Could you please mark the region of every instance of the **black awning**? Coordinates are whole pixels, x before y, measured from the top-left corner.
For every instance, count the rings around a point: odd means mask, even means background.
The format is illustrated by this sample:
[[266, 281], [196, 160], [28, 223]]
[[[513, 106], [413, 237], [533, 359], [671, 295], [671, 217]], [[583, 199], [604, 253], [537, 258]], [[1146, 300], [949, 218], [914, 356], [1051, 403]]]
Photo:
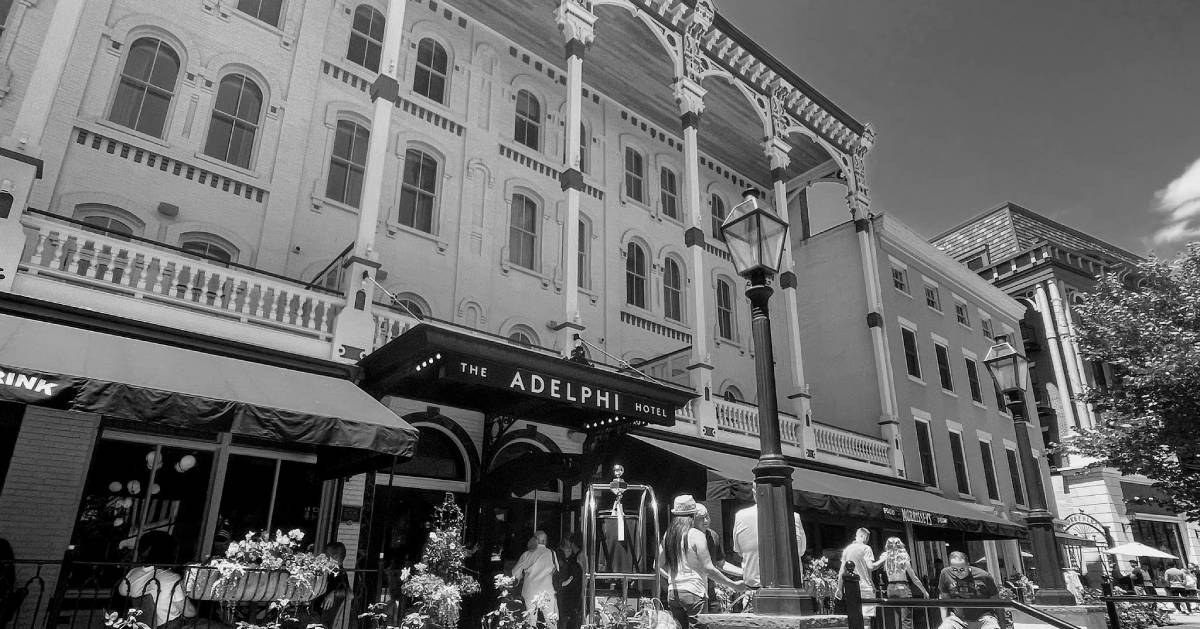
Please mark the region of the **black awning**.
[[[864, 519], [907, 522], [916, 526], [965, 532], [980, 538], [1018, 538], [1026, 536], [1024, 527], [998, 515], [993, 508], [975, 503], [947, 499], [915, 488], [890, 483], [888, 478], [874, 481], [815, 470], [797, 468], [793, 476], [794, 500], [798, 508], [860, 520]], [[707, 499], [739, 498], [749, 500], [756, 459], [635, 435], [635, 438], [668, 452], [691, 460], [715, 473], [719, 477], [708, 482]]]
[[319, 457], [330, 459], [355, 451], [401, 458], [411, 458], [418, 434], [412, 426], [349, 381], [341, 379], [7, 315], [0, 315], [0, 399], [98, 414], [132, 421], [227, 432], [256, 438], [318, 446]]
[[377, 398], [394, 395], [490, 413], [513, 415], [580, 429], [618, 422], [638, 422], [673, 425], [676, 410], [696, 395], [691, 390], [665, 383], [636, 377], [562, 358], [554, 352], [520, 345], [506, 339], [425, 323], [416, 326], [359, 362], [365, 373], [362, 387]]

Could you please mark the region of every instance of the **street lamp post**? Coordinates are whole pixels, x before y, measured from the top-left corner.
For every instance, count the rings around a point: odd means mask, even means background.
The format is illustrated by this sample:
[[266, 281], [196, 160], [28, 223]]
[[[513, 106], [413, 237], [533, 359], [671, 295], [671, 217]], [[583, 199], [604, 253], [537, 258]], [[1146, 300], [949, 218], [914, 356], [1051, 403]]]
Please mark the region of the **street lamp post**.
[[756, 610], [763, 615], [798, 615], [802, 612], [798, 551], [793, 518], [792, 469], [782, 455], [768, 302], [773, 292], [770, 282], [780, 266], [788, 225], [776, 215], [758, 206], [757, 191], [747, 190], [744, 201], [733, 209], [720, 229], [738, 274], [749, 282], [745, 293], [751, 304], [752, 331], [755, 354], [760, 444], [761, 453], [754, 471], [758, 518], [761, 587], [756, 598]]
[[997, 388], [1003, 396], [1014, 423], [1018, 453], [1025, 482], [1029, 511], [1027, 518], [1032, 550], [1042, 588], [1038, 594], [1039, 603], [1074, 603], [1074, 597], [1066, 591], [1059, 552], [1053, 525], [1053, 516], [1048, 510], [1039, 465], [1033, 454], [1029, 434], [1029, 423], [1024, 396], [1028, 385], [1028, 360], [1014, 349], [1010, 342], [1005, 341], [992, 345], [983, 361], [991, 375]]

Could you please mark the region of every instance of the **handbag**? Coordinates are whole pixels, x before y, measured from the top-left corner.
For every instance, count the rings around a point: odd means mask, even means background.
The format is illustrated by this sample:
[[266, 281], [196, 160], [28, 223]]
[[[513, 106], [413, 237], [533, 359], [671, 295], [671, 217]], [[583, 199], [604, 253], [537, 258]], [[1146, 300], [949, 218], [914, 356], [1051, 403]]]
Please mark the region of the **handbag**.
[[654, 598], [644, 605], [639, 613], [640, 618], [639, 629], [680, 629], [672, 614], [664, 608], [661, 602], [658, 598]]

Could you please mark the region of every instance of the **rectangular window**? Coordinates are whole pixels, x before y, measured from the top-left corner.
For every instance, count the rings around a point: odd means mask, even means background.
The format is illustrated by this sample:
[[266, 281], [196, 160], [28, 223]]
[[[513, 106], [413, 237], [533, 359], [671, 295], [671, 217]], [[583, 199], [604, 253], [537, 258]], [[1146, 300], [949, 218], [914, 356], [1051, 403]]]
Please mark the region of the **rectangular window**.
[[907, 274], [907, 270], [896, 267], [892, 267], [891, 272], [894, 288], [902, 293], [909, 294]]
[[625, 192], [627, 197], [640, 203], [645, 203], [645, 192], [644, 188], [645, 170], [643, 155], [632, 148], [625, 148]]
[[915, 424], [923, 482], [929, 486], [938, 487], [938, 481], [931, 434], [929, 423], [918, 419]]
[[939, 344], [935, 344], [935, 351], [938, 367], [940, 383], [942, 388], [947, 391], [953, 391], [953, 380], [946, 346]]
[[278, 26], [282, 7], [282, 0], [239, 0], [238, 5], [238, 10], [268, 24], [274, 26]]
[[587, 224], [583, 221], [579, 221], [578, 228], [578, 260], [577, 279], [579, 287], [585, 289], [591, 289], [590, 274], [590, 259], [589, 250], [590, 236], [587, 230]]
[[981, 457], [985, 474], [985, 480], [989, 499], [998, 501], [1000, 499], [992, 449], [989, 442], [981, 440], [979, 443]]
[[981, 317], [981, 327], [983, 335], [990, 341], [993, 341], [995, 336], [994, 333], [991, 319], [987, 317]]
[[901, 328], [902, 337], [908, 375], [921, 379], [921, 370], [917, 345], [916, 336], [914, 332], [906, 328]]
[[717, 297], [718, 333], [721, 338], [732, 340], [734, 336], [733, 331], [733, 319], [732, 290], [730, 286], [727, 282], [719, 280], [717, 284]]
[[955, 471], [958, 490], [960, 494], [971, 494], [969, 478], [969, 473], [965, 457], [965, 453], [962, 435], [960, 432], [951, 431], [949, 434], [951, 451]]
[[971, 399], [976, 402], [983, 403], [982, 391], [979, 380], [977, 363], [973, 360], [969, 358], [965, 358], [967, 375], [970, 389]]
[[537, 240], [538, 208], [536, 203], [531, 199], [521, 194], [514, 194], [511, 204], [510, 217], [509, 246], [509, 262], [530, 269], [535, 269], [537, 262]]
[[956, 318], [959, 324], [969, 327], [971, 325], [968, 308], [965, 303], [956, 302], [955, 309]]
[[927, 306], [935, 311], [942, 312], [939, 290], [937, 286], [926, 285], [924, 289]]
[[666, 215], [674, 219], [679, 219], [678, 200], [678, 182], [676, 173], [666, 168], [662, 168], [660, 172], [661, 199], [662, 212]]
[[1006, 448], [1006, 457], [1010, 472], [1014, 493], [1016, 504], [1025, 505], [1025, 496], [1024, 487], [1021, 470], [1017, 453], [1014, 449]]

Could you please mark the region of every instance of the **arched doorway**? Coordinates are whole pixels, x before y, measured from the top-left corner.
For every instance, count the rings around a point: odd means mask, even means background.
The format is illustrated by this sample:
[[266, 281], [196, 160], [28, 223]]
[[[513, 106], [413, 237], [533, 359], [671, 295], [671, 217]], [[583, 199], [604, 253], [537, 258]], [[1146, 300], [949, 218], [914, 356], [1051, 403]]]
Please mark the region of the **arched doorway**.
[[1111, 572], [1110, 563], [1111, 556], [1104, 553], [1110, 546], [1109, 542], [1110, 536], [1107, 528], [1095, 518], [1085, 513], [1081, 512], [1068, 516], [1065, 520], [1064, 532], [1072, 537], [1064, 540], [1064, 550], [1070, 567], [1082, 572], [1085, 585], [1094, 586], [1099, 584], [1102, 579], [1109, 576]]

